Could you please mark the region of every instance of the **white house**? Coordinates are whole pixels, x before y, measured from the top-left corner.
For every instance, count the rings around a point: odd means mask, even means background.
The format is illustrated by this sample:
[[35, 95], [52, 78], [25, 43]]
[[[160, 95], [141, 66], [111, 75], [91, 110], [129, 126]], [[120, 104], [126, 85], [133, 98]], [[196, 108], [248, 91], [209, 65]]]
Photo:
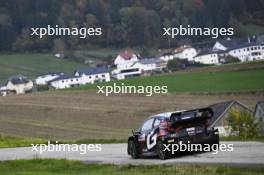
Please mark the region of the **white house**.
[[96, 67], [94, 68], [85, 68], [76, 70], [74, 74], [76, 76], [81, 76], [83, 79], [85, 83], [90, 83], [92, 84], [96, 82], [109, 82], [110, 80], [110, 70], [106, 67]]
[[197, 51], [196, 49], [192, 47], [187, 45], [183, 45], [183, 46], [176, 48], [174, 52], [175, 52], [174, 57], [174, 58], [183, 59], [187, 59], [189, 61], [194, 61], [194, 57], [197, 55]]
[[218, 57], [218, 52], [209, 50], [203, 50], [205, 51], [201, 51], [195, 58], [194, 56], [194, 61], [198, 63], [205, 64], [220, 64], [219, 55]]
[[167, 62], [170, 60], [173, 60], [174, 58], [174, 51], [171, 49], [162, 49], [164, 50], [159, 50], [160, 54], [159, 53], [158, 58]]
[[130, 50], [127, 50], [123, 52], [118, 55], [115, 60], [114, 63], [116, 65], [117, 69], [125, 69], [131, 67], [131, 66], [134, 62], [139, 61], [139, 55], [136, 53]]
[[18, 94], [23, 94], [32, 90], [33, 88], [33, 82], [25, 77], [26, 76], [18, 75], [17, 76], [13, 76], [9, 78], [6, 84], [5, 89], [6, 91], [10, 91], [15, 93]]
[[217, 41], [213, 47], [213, 51], [224, 51], [229, 55], [237, 58], [241, 61], [243, 62], [246, 61], [251, 61], [264, 59], [264, 45], [259, 42], [252, 41], [249, 37], [247, 40], [237, 39], [230, 40], [232, 39], [230, 39]]
[[78, 86], [86, 84], [84, 80], [83, 81], [82, 77], [78, 76], [73, 76], [63, 75], [49, 82], [49, 84], [52, 88], [59, 89], [63, 89], [73, 87], [78, 87]]
[[132, 77], [136, 77], [141, 76], [142, 72], [139, 68], [135, 68], [131, 67], [133, 68], [119, 69], [117, 69], [112, 71], [112, 76], [116, 79], [120, 80]]
[[138, 62], [138, 66], [137, 66], [142, 72], [146, 72], [161, 71], [167, 67], [167, 62], [159, 58], [144, 58], [146, 59], [142, 59]]
[[36, 85], [47, 85], [48, 83], [49, 82], [65, 74], [61, 72], [55, 72], [53, 73], [49, 73], [42, 75], [38, 76], [35, 80]]
[[4, 86], [0, 87], [0, 96], [7, 96], [8, 95], [8, 91], [6, 87], [7, 86]]
[[167, 67], [167, 62], [159, 58], [147, 58], [136, 61], [132, 63], [126, 67], [120, 68], [120, 67], [112, 71], [112, 76], [117, 79], [123, 79], [131, 77], [136, 77], [141, 75], [145, 73], [157, 71], [161, 71], [165, 68]]
[[228, 50], [228, 54], [239, 59], [239, 60], [243, 62], [247, 61], [251, 61], [260, 60], [264, 59], [264, 45], [262, 45], [258, 43], [247, 43], [240, 45], [236, 47], [230, 48]]
[[92, 84], [96, 82], [106, 82], [110, 81], [110, 74], [108, 68], [104, 67], [98, 67], [96, 68], [92, 68], [80, 69], [75, 71], [74, 75], [68, 76], [70, 75], [63, 75], [49, 82], [49, 85], [54, 88], [57, 89], [63, 89], [72, 87], [76, 87], [87, 84]]

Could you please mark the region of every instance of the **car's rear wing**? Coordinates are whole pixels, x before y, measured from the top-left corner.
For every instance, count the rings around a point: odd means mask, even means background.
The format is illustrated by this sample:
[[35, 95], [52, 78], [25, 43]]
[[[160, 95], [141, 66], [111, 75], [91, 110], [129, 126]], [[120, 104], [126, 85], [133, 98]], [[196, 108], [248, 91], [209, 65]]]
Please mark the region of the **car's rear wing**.
[[184, 111], [180, 112], [172, 113], [170, 119], [173, 124], [184, 124], [192, 122], [196, 122], [205, 121], [208, 119], [212, 118], [214, 114], [212, 109], [210, 108], [198, 108], [200, 109], [196, 109]]

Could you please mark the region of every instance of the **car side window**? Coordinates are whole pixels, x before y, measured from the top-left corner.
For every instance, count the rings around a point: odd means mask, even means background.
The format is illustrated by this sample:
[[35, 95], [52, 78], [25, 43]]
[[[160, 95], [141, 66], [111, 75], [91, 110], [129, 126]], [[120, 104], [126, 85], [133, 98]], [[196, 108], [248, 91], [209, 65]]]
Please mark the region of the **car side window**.
[[151, 130], [152, 128], [154, 119], [150, 119], [146, 121], [145, 121], [141, 128], [141, 132], [145, 132]]
[[161, 121], [160, 119], [155, 119], [154, 126], [154, 128], [158, 127]]

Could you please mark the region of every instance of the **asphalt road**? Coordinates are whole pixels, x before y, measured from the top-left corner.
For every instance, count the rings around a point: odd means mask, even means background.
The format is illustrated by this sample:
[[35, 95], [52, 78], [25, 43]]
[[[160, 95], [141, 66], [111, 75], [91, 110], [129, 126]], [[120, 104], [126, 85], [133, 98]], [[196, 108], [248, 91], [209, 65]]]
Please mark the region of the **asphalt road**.
[[32, 151], [31, 147], [14, 148], [10, 148], [0, 149], [0, 161], [21, 159], [44, 158], [59, 158], [57, 159], [65, 158], [71, 160], [78, 160], [82, 161], [86, 163], [93, 163], [116, 164], [135, 164], [133, 165], [144, 164], [148, 165], [155, 164], [220, 164], [224, 165], [245, 166], [264, 166], [264, 143], [258, 142], [221, 142], [227, 144], [234, 143], [234, 150], [231, 152], [220, 152], [217, 154], [212, 154], [212, 152], [200, 153], [186, 155], [179, 157], [173, 158], [166, 160], [160, 160], [155, 157], [146, 157], [134, 160], [129, 157], [126, 152], [126, 144], [103, 144], [101, 152], [89, 152], [86, 154], [81, 155], [80, 152], [45, 152], [40, 155], [38, 152]]

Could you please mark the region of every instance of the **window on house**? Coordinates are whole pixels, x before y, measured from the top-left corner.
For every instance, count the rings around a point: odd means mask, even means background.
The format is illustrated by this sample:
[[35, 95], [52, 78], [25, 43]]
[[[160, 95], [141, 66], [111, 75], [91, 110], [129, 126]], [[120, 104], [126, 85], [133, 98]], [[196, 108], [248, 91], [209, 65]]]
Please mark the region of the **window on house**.
[[89, 76], [89, 80], [90, 79], [93, 77]]

